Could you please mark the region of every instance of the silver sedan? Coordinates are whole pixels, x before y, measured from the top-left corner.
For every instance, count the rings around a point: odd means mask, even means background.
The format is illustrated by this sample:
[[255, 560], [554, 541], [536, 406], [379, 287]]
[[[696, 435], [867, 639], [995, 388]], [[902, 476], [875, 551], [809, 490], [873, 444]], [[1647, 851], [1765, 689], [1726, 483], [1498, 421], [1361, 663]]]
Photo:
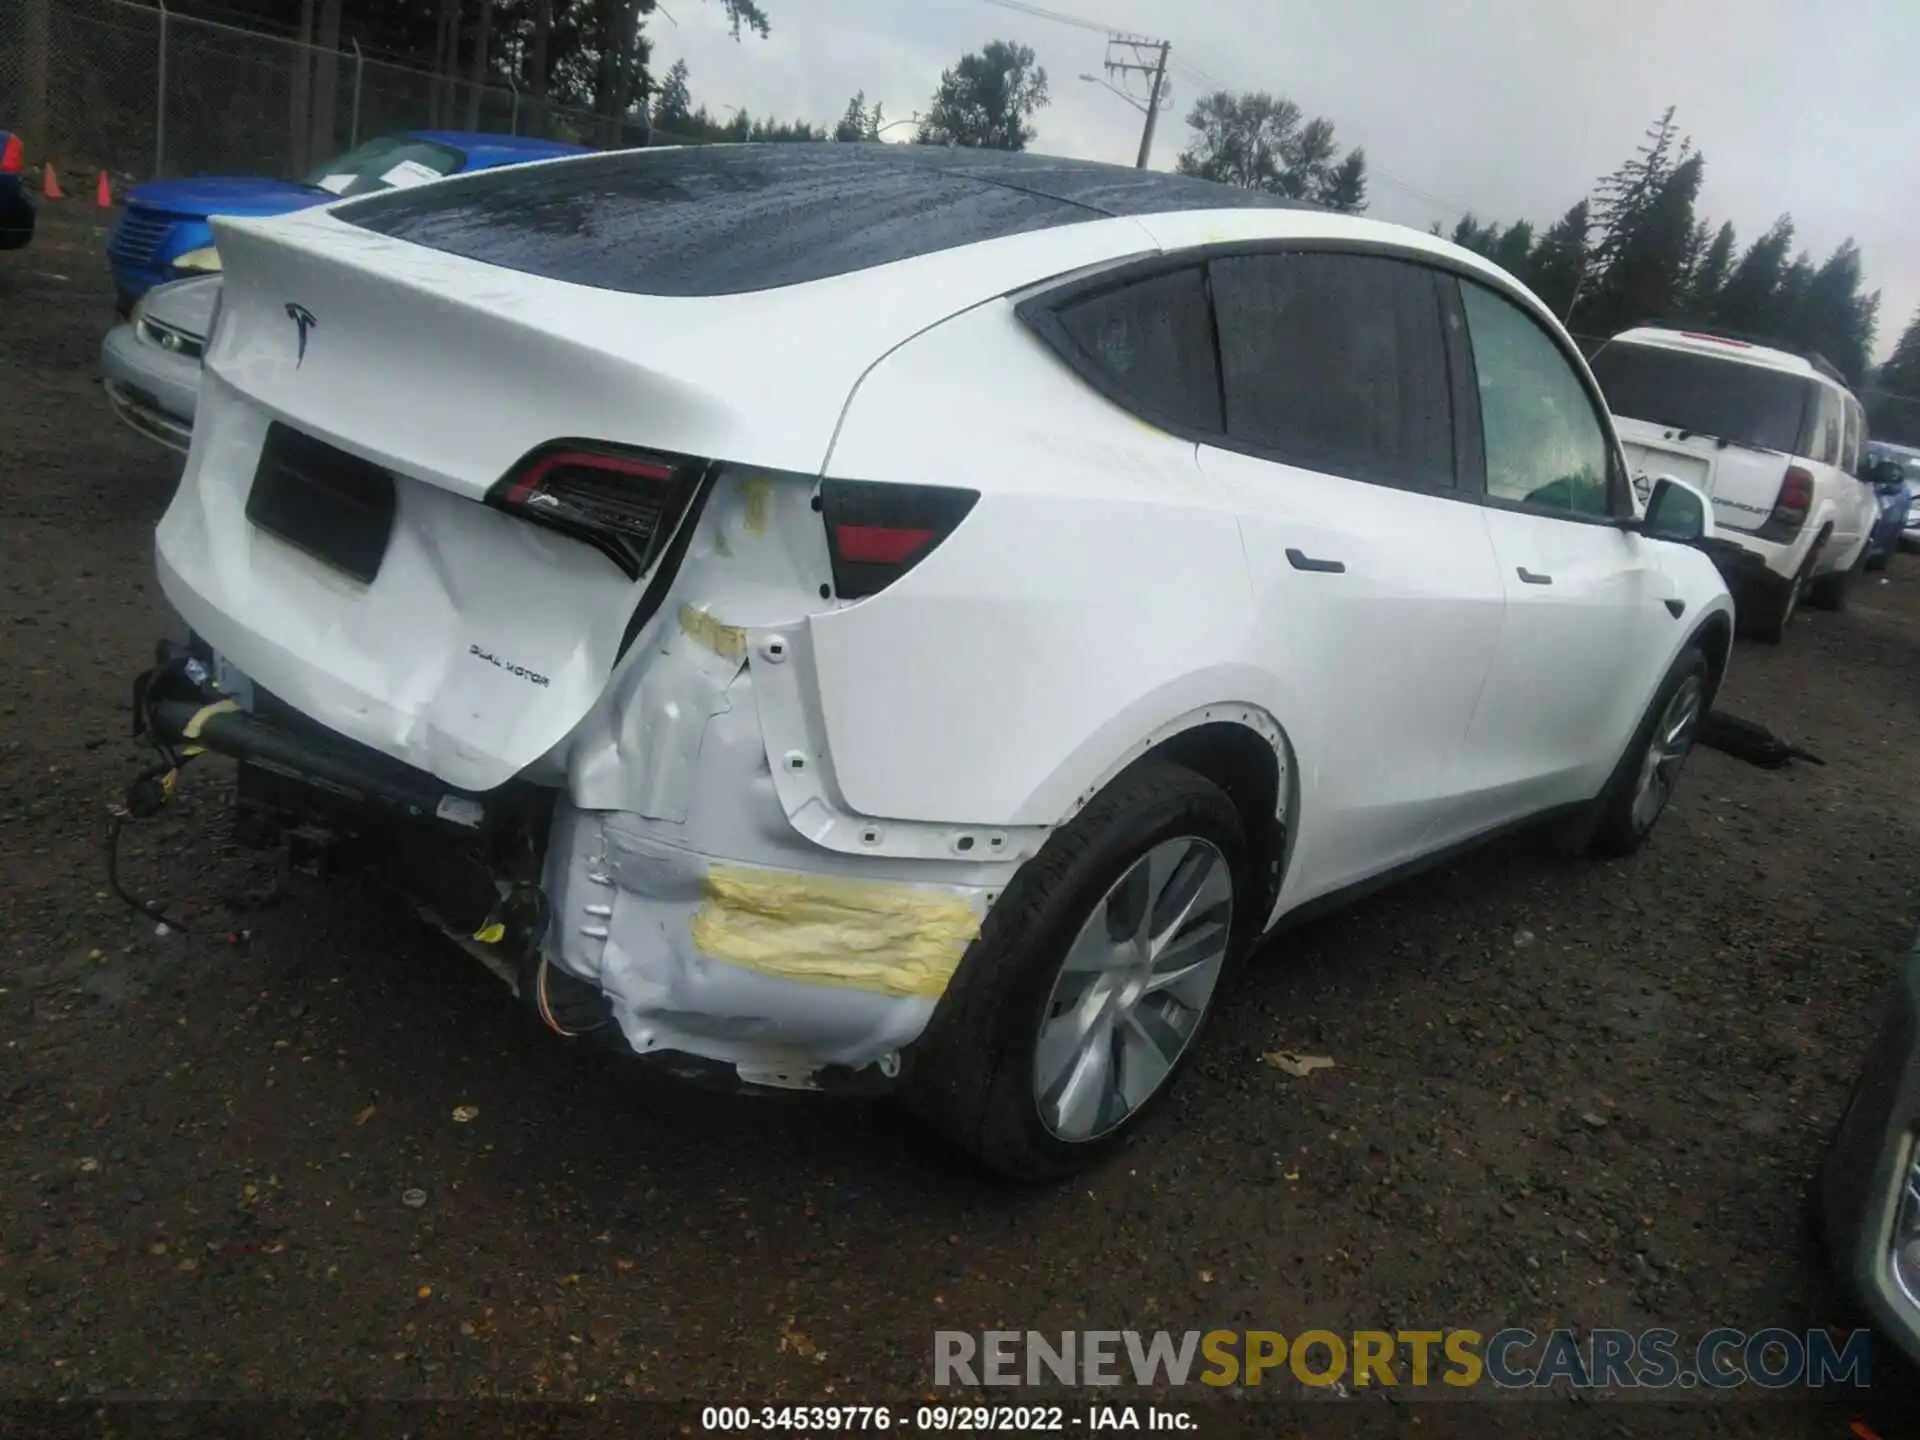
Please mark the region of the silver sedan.
[[220, 291], [221, 277], [215, 275], [190, 278], [154, 287], [135, 305], [128, 320], [111, 330], [103, 343], [102, 358], [105, 391], [117, 416], [144, 435], [183, 453], [188, 449], [195, 415], [203, 344]]

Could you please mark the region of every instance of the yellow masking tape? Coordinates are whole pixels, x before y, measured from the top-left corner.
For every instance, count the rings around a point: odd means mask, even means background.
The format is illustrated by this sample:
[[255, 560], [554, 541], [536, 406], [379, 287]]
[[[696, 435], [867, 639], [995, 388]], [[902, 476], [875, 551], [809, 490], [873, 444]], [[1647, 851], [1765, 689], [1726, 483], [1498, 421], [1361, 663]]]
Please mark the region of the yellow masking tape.
[[198, 740], [205, 722], [219, 715], [238, 712], [241, 708], [235, 700], [227, 699], [207, 705], [195, 713], [183, 729], [182, 734], [183, 738], [189, 740]]
[[841, 987], [894, 996], [935, 998], [942, 994], [981, 923], [971, 904], [960, 896], [908, 886], [713, 865], [705, 881], [705, 900], [690, 927], [695, 947], [711, 957], [767, 975], [810, 984]]
[[755, 479], [749, 482], [746, 491], [746, 527], [751, 534], [758, 535], [765, 533], [771, 497], [771, 486], [767, 481]]
[[689, 638], [724, 657], [737, 659], [745, 656], [746, 648], [746, 635], [744, 629], [724, 624], [708, 613], [684, 604], [679, 609], [680, 628]]

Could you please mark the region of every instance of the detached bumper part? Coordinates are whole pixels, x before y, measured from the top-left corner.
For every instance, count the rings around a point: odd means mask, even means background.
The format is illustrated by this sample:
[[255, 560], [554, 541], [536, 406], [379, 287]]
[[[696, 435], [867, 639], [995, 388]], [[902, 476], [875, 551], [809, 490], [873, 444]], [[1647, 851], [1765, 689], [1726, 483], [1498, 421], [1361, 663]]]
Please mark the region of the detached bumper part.
[[[513, 986], [549, 1029], [613, 1043], [682, 1076], [724, 1085], [870, 1092], [892, 1088], [979, 928], [989, 887], [870, 879], [704, 855], [646, 832], [648, 823], [621, 812], [581, 811], [559, 794], [518, 784], [488, 793], [468, 793], [297, 717], [248, 712], [207, 682], [218, 661], [172, 649], [136, 686], [136, 711], [162, 746], [203, 748], [241, 762], [240, 811], [260, 843], [297, 845], [313, 830], [377, 834], [389, 844], [370, 853], [447, 931]], [[496, 836], [521, 834], [534, 814], [545, 846], [544, 872], [538, 875], [538, 924], [512, 922], [514, 887], [495, 873], [496, 893], [470, 887], [449, 904], [409, 883], [445, 857], [485, 855]], [[784, 841], [802, 861], [809, 846], [788, 831]]]
[[486, 829], [489, 816], [488, 797], [449, 788], [429, 774], [369, 754], [345, 741], [330, 742], [284, 729], [250, 715], [228, 701], [194, 702], [162, 699], [150, 706], [151, 722], [161, 743], [172, 745], [194, 744], [399, 819], [442, 823], [456, 830], [478, 833]]

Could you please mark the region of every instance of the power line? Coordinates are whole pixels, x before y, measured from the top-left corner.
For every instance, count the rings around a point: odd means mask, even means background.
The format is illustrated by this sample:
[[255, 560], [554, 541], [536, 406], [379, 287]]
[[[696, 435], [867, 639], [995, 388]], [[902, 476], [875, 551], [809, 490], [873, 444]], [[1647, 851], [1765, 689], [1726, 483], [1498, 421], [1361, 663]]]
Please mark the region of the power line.
[[1370, 163], [1367, 171], [1369, 178], [1377, 178], [1396, 188], [1420, 198], [1452, 215], [1458, 216], [1470, 213], [1469, 208], [1432, 192], [1390, 172], [1378, 168]]
[[1111, 26], [1053, 10], [1021, 0], [984, 0], [984, 3], [993, 4], [1002, 8], [1112, 37], [1119, 37], [1128, 33]]
[[1215, 76], [1196, 64], [1183, 58], [1174, 58], [1171, 62], [1174, 68], [1183, 72], [1192, 80], [1216, 90], [1225, 90], [1231, 88]]

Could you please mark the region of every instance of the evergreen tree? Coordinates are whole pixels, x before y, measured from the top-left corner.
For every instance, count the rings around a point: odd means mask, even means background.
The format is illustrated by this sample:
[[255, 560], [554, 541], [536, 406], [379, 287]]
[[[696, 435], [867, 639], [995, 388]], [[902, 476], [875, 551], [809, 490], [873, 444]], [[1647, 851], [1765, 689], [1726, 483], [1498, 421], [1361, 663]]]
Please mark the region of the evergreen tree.
[[1690, 247], [1695, 230], [1694, 207], [1703, 177], [1704, 157], [1687, 152], [1679, 164], [1664, 174], [1648, 198], [1634, 208], [1616, 210], [1616, 229], [1602, 242], [1612, 247], [1602, 252], [1604, 267], [1594, 284], [1592, 302], [1583, 304], [1581, 322], [1599, 334], [1612, 334], [1639, 323], [1671, 317], [1683, 298]]
[[1706, 219], [1697, 219], [1688, 236], [1684, 260], [1678, 279], [1678, 298], [1683, 303], [1691, 295], [1693, 280], [1704, 260], [1711, 238], [1711, 225]]
[[1589, 202], [1583, 198], [1544, 233], [1530, 256], [1530, 284], [1536, 295], [1560, 317], [1567, 317], [1588, 268], [1592, 224]]
[[866, 104], [864, 91], [860, 91], [850, 101], [841, 119], [835, 126], [832, 137], [835, 141], [846, 142], [877, 141], [880, 137], [880, 127], [884, 123], [881, 105], [877, 101], [870, 107]]
[[1493, 244], [1489, 258], [1524, 283], [1530, 278], [1530, 257], [1533, 241], [1533, 227], [1530, 222], [1517, 221], [1502, 232]]
[[1782, 215], [1746, 252], [1719, 293], [1711, 318], [1723, 326], [1760, 333], [1772, 311], [1793, 239], [1794, 225], [1790, 215]]
[[1777, 292], [1761, 307], [1759, 333], [1787, 338], [1796, 338], [1801, 310], [1815, 274], [1810, 255], [1803, 249], [1783, 274]]
[[1849, 237], [1817, 270], [1797, 262], [1782, 281], [1781, 304], [1787, 308], [1784, 333], [1801, 347], [1815, 351], [1835, 365], [1854, 386], [1863, 382], [1877, 326], [1879, 295], [1861, 295], [1862, 276], [1858, 245]]
[[686, 135], [693, 113], [689, 82], [689, 68], [684, 58], [675, 61], [657, 90], [652, 107], [652, 121], [656, 128], [677, 135]]
[[[1636, 148], [1636, 154], [1596, 184], [1592, 219], [1599, 235], [1593, 247], [1598, 268], [1609, 267], [1655, 205], [1677, 163], [1674, 153], [1676, 130], [1674, 123], [1675, 107], [1670, 105], [1660, 119], [1647, 129], [1645, 142]], [[1681, 141], [1680, 161], [1690, 152], [1690, 142]]]
[[1689, 314], [1703, 320], [1713, 315], [1721, 292], [1727, 283], [1732, 268], [1736, 236], [1731, 221], [1722, 224], [1693, 270], [1689, 280], [1686, 309]]
[[1871, 433], [1877, 438], [1908, 445], [1920, 445], [1920, 311], [1916, 311], [1888, 362], [1880, 368], [1868, 401]]
[[1455, 244], [1487, 258], [1491, 258], [1501, 230], [1497, 223], [1481, 224], [1470, 210], [1457, 222], [1449, 238]]

